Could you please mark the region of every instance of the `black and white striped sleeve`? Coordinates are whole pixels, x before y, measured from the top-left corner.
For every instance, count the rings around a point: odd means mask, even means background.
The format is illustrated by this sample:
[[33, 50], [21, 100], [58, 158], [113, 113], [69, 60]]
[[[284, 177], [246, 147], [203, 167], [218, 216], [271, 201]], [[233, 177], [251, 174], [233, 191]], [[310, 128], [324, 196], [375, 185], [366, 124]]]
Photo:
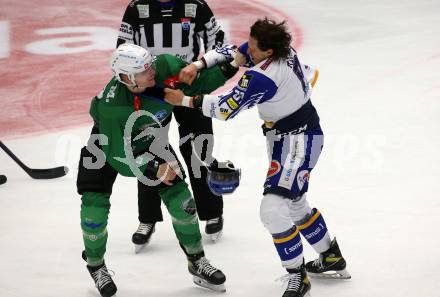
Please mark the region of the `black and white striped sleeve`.
[[199, 37], [203, 39], [205, 52], [215, 48], [221, 46], [226, 42], [225, 33], [222, 29], [220, 25], [217, 21], [212, 11], [206, 2], [202, 1], [198, 1], [202, 3], [199, 7], [200, 10], [197, 15], [197, 20], [196, 28], [198, 29], [197, 33]]
[[131, 1], [127, 7], [123, 16], [119, 31], [117, 42], [117, 46], [126, 42], [130, 43], [139, 44], [138, 39], [139, 41], [139, 16], [138, 12], [136, 8], [135, 1]]

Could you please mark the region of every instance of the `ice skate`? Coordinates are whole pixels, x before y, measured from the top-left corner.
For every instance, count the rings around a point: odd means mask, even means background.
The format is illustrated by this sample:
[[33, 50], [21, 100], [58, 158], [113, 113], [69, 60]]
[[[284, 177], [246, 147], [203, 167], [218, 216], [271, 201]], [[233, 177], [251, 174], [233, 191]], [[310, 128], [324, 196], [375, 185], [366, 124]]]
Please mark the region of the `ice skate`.
[[311, 296], [309, 292], [311, 288], [311, 285], [306, 272], [304, 264], [299, 267], [294, 269], [286, 269], [289, 273], [281, 278], [282, 281], [287, 282], [287, 286], [285, 291], [282, 297], [300, 297]]
[[336, 238], [334, 238], [331, 243], [330, 248], [326, 251], [320, 254], [318, 259], [311, 261], [306, 264], [306, 269], [308, 273], [311, 277], [319, 278], [336, 279], [350, 279], [351, 275], [347, 272], [346, 267], [346, 262], [342, 255], [336, 240]]
[[137, 230], [136, 231], [133, 235], [132, 237], [132, 241], [135, 245], [135, 252], [136, 254], [140, 252], [147, 246], [151, 239], [152, 234], [155, 232], [155, 223], [140, 223]]
[[207, 234], [211, 241], [216, 242], [221, 238], [223, 230], [223, 218], [221, 215], [220, 217], [214, 218], [207, 221], [205, 228], [205, 233]]
[[219, 292], [226, 292], [225, 283], [226, 278], [222, 271], [212, 266], [209, 262], [204, 256], [200, 257], [194, 256], [195, 260], [189, 260], [188, 268], [189, 272], [193, 275], [193, 281], [196, 285], [213, 290]]
[[99, 292], [102, 297], [110, 297], [114, 295], [117, 291], [117, 288], [111, 277], [110, 273], [109, 273], [105, 264], [104, 262], [103, 264], [102, 264], [98, 266], [91, 266], [87, 265], [87, 268], [89, 272], [95, 283], [95, 285]]

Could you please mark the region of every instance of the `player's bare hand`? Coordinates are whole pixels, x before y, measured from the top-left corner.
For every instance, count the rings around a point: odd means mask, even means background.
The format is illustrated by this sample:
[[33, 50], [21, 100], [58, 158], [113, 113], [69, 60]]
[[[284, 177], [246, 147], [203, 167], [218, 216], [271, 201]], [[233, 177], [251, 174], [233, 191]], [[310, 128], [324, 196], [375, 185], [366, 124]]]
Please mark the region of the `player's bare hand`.
[[182, 105], [182, 100], [185, 95], [184, 94], [181, 90], [175, 90], [168, 88], [164, 88], [165, 96], [164, 98], [166, 102], [172, 105], [178, 106]]
[[180, 81], [186, 84], [191, 85], [197, 75], [197, 69], [195, 65], [194, 64], [190, 64], [185, 67], [179, 72], [179, 81]]
[[244, 55], [238, 51], [237, 51], [235, 56], [234, 59], [235, 63], [240, 66], [243, 65], [247, 62], [246, 59], [245, 55]]
[[159, 165], [159, 168], [157, 173], [157, 177], [165, 184], [169, 186], [173, 185], [172, 181], [174, 180], [177, 174], [176, 173], [172, 168], [169, 163], [164, 163]]

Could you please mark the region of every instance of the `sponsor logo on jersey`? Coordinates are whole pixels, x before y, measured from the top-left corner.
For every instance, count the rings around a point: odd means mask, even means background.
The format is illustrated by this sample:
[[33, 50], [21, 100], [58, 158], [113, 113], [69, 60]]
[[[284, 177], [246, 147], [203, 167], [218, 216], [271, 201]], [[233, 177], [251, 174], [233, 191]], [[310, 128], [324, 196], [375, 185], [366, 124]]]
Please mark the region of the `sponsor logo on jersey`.
[[280, 172], [281, 168], [281, 167], [280, 163], [276, 160], [272, 160], [270, 166], [270, 167], [267, 174], [267, 178], [274, 176]]
[[247, 74], [243, 75], [239, 83], [239, 86], [244, 89], [247, 89], [249, 86], [249, 82], [252, 78], [252, 75], [245, 75]]
[[129, 24], [125, 22], [122, 22], [120, 27], [119, 32], [118, 38], [128, 41], [131, 41], [133, 38], [133, 33], [132, 26]]
[[190, 55], [186, 54], [181, 54], [177, 53], [175, 56], [185, 61], [189, 60], [188, 59], [188, 56]]
[[220, 108], [220, 112], [224, 119], [227, 119], [231, 113], [232, 112], [228, 109], [224, 108]]
[[149, 18], [149, 5], [137, 5], [138, 12], [139, 14], [139, 18]]
[[181, 18], [181, 22], [182, 28], [184, 31], [188, 31], [190, 30], [191, 18]]
[[310, 174], [307, 170], [302, 170], [298, 173], [297, 178], [298, 189], [299, 188], [301, 190], [306, 182], [308, 182]]
[[286, 177], [285, 175], [284, 181], [288, 182], [289, 181], [293, 171], [292, 167], [291, 169], [287, 170]]
[[167, 111], [165, 110], [161, 110], [157, 112], [156, 112], [154, 116], [156, 117], [158, 121], [160, 121], [166, 117], [167, 113]]
[[131, 25], [125, 22], [122, 22], [120, 26], [120, 32], [126, 33], [129, 34], [133, 34]]
[[210, 116], [211, 118], [215, 118], [216, 117], [216, 113], [215, 112], [216, 108], [215, 103], [212, 102], [210, 106]]
[[232, 97], [228, 99], [227, 98], [226, 102], [229, 107], [233, 110], [236, 110], [238, 108], [238, 104]]
[[194, 17], [192, 18], [196, 17], [196, 15], [197, 5], [195, 4], [185, 4], [185, 17]]

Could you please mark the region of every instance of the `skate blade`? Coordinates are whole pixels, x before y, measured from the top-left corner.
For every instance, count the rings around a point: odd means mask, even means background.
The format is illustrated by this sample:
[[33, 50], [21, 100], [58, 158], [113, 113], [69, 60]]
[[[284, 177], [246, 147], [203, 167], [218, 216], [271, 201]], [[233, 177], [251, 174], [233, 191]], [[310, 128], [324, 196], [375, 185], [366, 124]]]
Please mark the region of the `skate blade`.
[[213, 284], [212, 284], [201, 278], [196, 276], [193, 276], [193, 282], [197, 285], [214, 291], [221, 292], [226, 292], [226, 289], [224, 284], [217, 285]]
[[148, 244], [147, 242], [146, 244], [142, 244], [142, 245], [135, 244], [135, 254], [138, 254], [143, 251]]
[[310, 277], [323, 279], [351, 279], [351, 275], [348, 273], [346, 269], [342, 269], [344, 270], [335, 271], [331, 271], [322, 273], [314, 273], [308, 272], [308, 274]]
[[213, 243], [215, 243], [221, 239], [222, 235], [223, 232], [221, 230], [220, 232], [212, 234], [210, 234], [208, 235], [210, 239]]
[[141, 252], [145, 249], [146, 246], [148, 246], [151, 240], [151, 236], [148, 241], [146, 243], [142, 244], [134, 244], [135, 246], [135, 254], [137, 254]]

